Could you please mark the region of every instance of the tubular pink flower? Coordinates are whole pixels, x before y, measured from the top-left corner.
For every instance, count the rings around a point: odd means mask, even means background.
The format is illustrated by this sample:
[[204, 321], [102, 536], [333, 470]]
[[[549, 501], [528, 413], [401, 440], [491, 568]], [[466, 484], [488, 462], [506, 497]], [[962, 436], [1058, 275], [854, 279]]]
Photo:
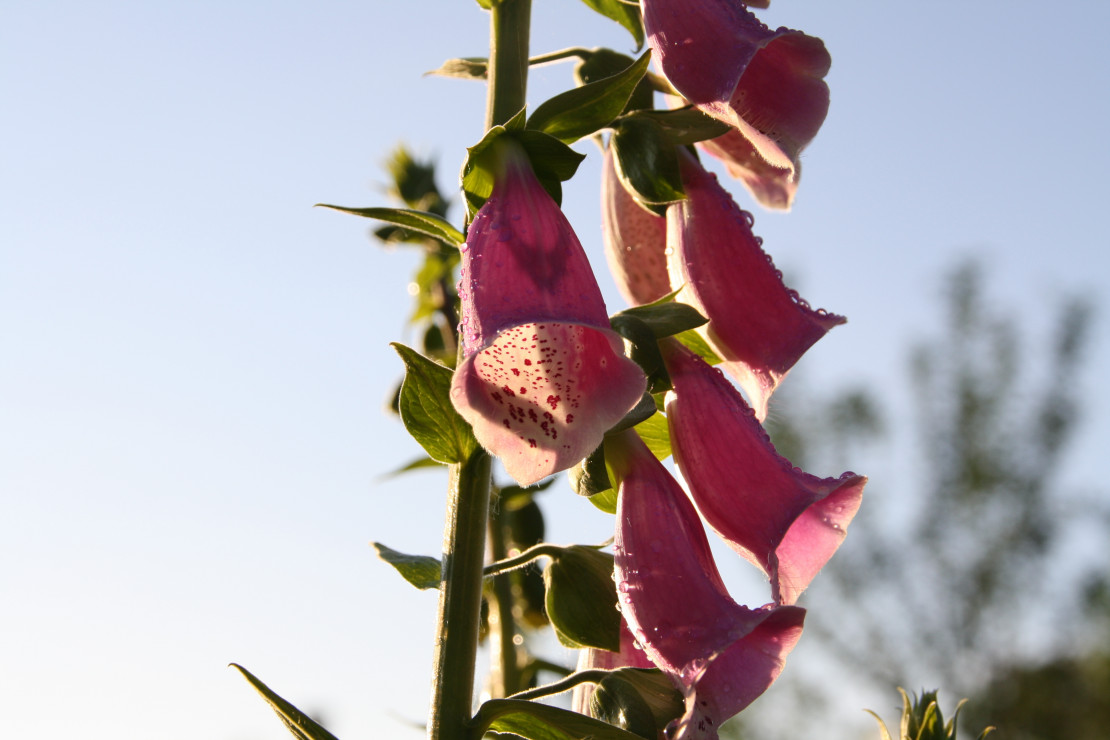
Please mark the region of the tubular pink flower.
[[641, 397], [647, 381], [639, 367], [622, 355], [622, 338], [610, 330], [604, 302], [581, 245], [560, 209], [536, 179], [525, 154], [513, 145], [503, 145], [501, 172], [490, 197], [476, 215], [463, 246], [459, 291], [462, 306], [460, 328], [463, 357], [452, 379], [451, 398], [456, 409], [472, 425], [477, 440], [501, 459], [508, 473], [523, 486], [573, 465], [600, 445], [605, 432], [628, 412]]
[[711, 173], [706, 172], [691, 154], [680, 152], [680, 165], [687, 198], [667, 209], [668, 244], [673, 250], [669, 259], [671, 283], [684, 286], [677, 298], [696, 307], [710, 320], [704, 332], [714, 351], [724, 360], [726, 369], [740, 384], [760, 420], [766, 417], [768, 400], [779, 383], [802, 354], [831, 328], [846, 321], [844, 317], [813, 309], [783, 283], [782, 278], [752, 231], [753, 217], [740, 209]]
[[686, 714], [677, 726], [676, 739], [716, 738], [719, 724], [751, 703], [779, 676], [786, 657], [800, 637], [805, 610], [795, 606], [766, 606], [751, 610], [731, 600], [717, 570], [699, 516], [681, 488], [632, 431], [605, 445], [607, 459], [622, 476], [619, 490], [615, 547], [615, 574], [618, 592], [618, 605], [637, 642], [656, 665], [669, 675], [686, 697]]
[[655, 62], [679, 93], [704, 112], [734, 127], [766, 163], [789, 172], [789, 181], [796, 182], [798, 155], [816, 134], [827, 115], [830, 93], [824, 79], [832, 62], [821, 40], [786, 28], [771, 31], [737, 0], [641, 0], [645, 27]]
[[744, 400], [723, 375], [676, 342], [667, 342], [662, 350], [674, 389], [667, 397], [667, 412], [674, 458], [703, 517], [731, 548], [769, 575], [775, 603], [792, 604], [839, 547], [860, 504], [866, 478], [852, 473], [825, 480], [801, 471], [776, 452], [767, 435]]
[[604, 156], [601, 188], [602, 210], [602, 229], [606, 258], [615, 282], [622, 295], [633, 306], [642, 305], [657, 300], [672, 291], [667, 271], [666, 242], [666, 219], [642, 208], [628, 192], [618, 178], [611, 149], [607, 148]]

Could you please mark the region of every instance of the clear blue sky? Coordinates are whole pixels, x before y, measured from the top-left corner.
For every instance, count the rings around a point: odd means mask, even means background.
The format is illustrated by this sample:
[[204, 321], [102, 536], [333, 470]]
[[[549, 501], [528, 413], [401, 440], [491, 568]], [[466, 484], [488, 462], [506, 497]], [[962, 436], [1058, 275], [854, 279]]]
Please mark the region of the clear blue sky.
[[[357, 206], [384, 204], [382, 158], [400, 140], [441, 160], [441, 185], [451, 189], [464, 150], [482, 136], [483, 85], [420, 76], [449, 57], [485, 55], [487, 18], [473, 1], [88, 2], [5, 0], [0, 7], [0, 709], [11, 737], [280, 738], [285, 730], [226, 663], [241, 662], [303, 709], [321, 709], [340, 738], [420, 737], [402, 723], [423, 718], [435, 594], [414, 592], [371, 554], [370, 539], [413, 553], [439, 550], [444, 477], [430, 473], [384, 482], [379, 477], [419, 452], [381, 407], [401, 369], [387, 342], [404, 338], [412, 254], [384, 251], [367, 239], [368, 222], [310, 207], [321, 201]], [[895, 393], [901, 386], [908, 344], [937, 326], [941, 275], [960, 255], [980, 253], [991, 268], [991, 294], [1039, 331], [1063, 294], [1083, 290], [1101, 303], [1085, 386], [1085, 431], [1068, 464], [1070, 482], [1096, 484], [1110, 433], [1110, 393], [1100, 378], [1110, 359], [1110, 271], [1106, 224], [1110, 115], [1110, 5], [1097, 0], [896, 3], [889, 0], [777, 0], [766, 19], [823, 37], [833, 54], [832, 107], [826, 126], [807, 152], [798, 203], [789, 217], [755, 212], [767, 248], [811, 302], [850, 317], [802, 360], [805, 381], [823, 389], [858, 380]], [[629, 36], [574, 0], [536, 0], [533, 51], [602, 44], [629, 52]], [[564, 204], [597, 266], [612, 312], [622, 307], [600, 261], [596, 150], [583, 143], [587, 159]], [[563, 542], [604, 540], [611, 522], [560, 486], [551, 495], [550, 539]], [[571, 85], [569, 67], [553, 67], [536, 76], [533, 102]]]

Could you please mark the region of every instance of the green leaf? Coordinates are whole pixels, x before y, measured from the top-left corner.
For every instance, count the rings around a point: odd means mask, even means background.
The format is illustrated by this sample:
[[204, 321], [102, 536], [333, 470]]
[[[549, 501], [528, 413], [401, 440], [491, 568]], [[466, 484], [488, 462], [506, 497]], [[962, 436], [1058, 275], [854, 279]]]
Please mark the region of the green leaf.
[[561, 203], [561, 182], [568, 180], [574, 175], [585, 155], [576, 152], [560, 140], [541, 131], [524, 129], [525, 118], [523, 109], [504, 126], [495, 126], [488, 131], [479, 143], [468, 149], [468, 155], [462, 171], [462, 185], [470, 217], [474, 215], [492, 193], [497, 166], [495, 144], [502, 136], [509, 136], [525, 149], [538, 180], [557, 203]]
[[646, 72], [650, 59], [650, 52], [645, 52], [638, 60], [620, 73], [559, 94], [540, 105], [528, 119], [528, 128], [542, 131], [568, 144], [572, 143], [605, 127], [622, 113], [634, 91]]
[[444, 464], [427, 457], [419, 457], [409, 462], [382, 475], [381, 478], [383, 480], [395, 477], [410, 472], [432, 468], [442, 468]]
[[666, 205], [686, 199], [675, 146], [658, 123], [651, 119], [642, 117], [629, 117], [620, 121], [610, 142], [615, 155], [616, 172], [623, 185], [640, 202], [658, 214], [664, 215]]
[[486, 731], [515, 734], [528, 740], [582, 740], [586, 738], [593, 740], [643, 740], [638, 736], [586, 715], [552, 706], [524, 700], [508, 699], [493, 699], [482, 704], [472, 722], [478, 730], [473, 737], [478, 737]]
[[379, 557], [394, 567], [400, 575], [413, 585], [422, 590], [438, 589], [442, 576], [442, 566], [440, 560], [431, 556], [410, 555], [399, 552], [375, 541], [372, 545], [376, 550]]
[[545, 569], [543, 574], [546, 591], [546, 612], [562, 645], [573, 648], [592, 647], [619, 652], [621, 616], [617, 608], [617, 596], [613, 578], [614, 556], [590, 547], [575, 545], [563, 549], [560, 555]]
[[677, 340], [704, 360], [707, 364], [714, 365], [720, 364], [723, 360], [714, 351], [699, 332], [692, 330], [688, 330], [676, 335]]
[[479, 6], [484, 9], [489, 10], [492, 6], [492, 0], [476, 0]]
[[229, 665], [238, 670], [266, 701], [275, 712], [292, 735], [300, 740], [337, 740], [337, 738], [294, 706], [280, 697], [247, 670], [238, 664], [233, 663]]
[[609, 514], [616, 515], [618, 493], [614, 488], [610, 487], [608, 489], [592, 495], [588, 497], [589, 502], [602, 511]]
[[480, 80], [487, 79], [488, 59], [483, 57], [471, 57], [469, 58], [456, 58], [445, 61], [440, 67], [424, 74], [431, 76], [440, 76], [463, 79]]
[[612, 672], [599, 682], [590, 700], [590, 714], [614, 725], [631, 731], [646, 738], [661, 737], [665, 727], [684, 713], [685, 703], [682, 694], [675, 689], [669, 678], [658, 669], [621, 668]]
[[671, 455], [671, 447], [668, 423], [666, 416], [661, 413], [657, 413], [635, 427], [635, 429], [645, 444], [658, 459], [662, 460]]
[[692, 306], [674, 301], [672, 296], [670, 301], [653, 303], [624, 310], [613, 316], [631, 316], [646, 324], [657, 340], [700, 327], [708, 323], [708, 319]]
[[408, 230], [417, 232], [444, 242], [457, 248], [466, 240], [463, 234], [449, 222], [436, 214], [408, 209], [388, 208], [352, 208], [327, 204], [316, 204], [319, 206], [351, 214], [383, 221], [400, 226]]
[[399, 395], [399, 411], [406, 428], [432, 459], [449, 464], [465, 461], [479, 446], [469, 425], [456, 411], [450, 401], [451, 370], [428, 359], [400, 343], [392, 343], [392, 347], [398, 352], [406, 366], [406, 373]]
[[602, 15], [618, 23], [631, 33], [639, 49], [643, 44], [645, 39], [641, 13], [638, 4], [632, 4], [618, 0], [582, 0], [586, 5]]
[[676, 145], [691, 145], [700, 141], [719, 137], [731, 130], [730, 126], [711, 117], [691, 106], [670, 110], [637, 110], [629, 114], [623, 121], [635, 118], [650, 120], [659, 125], [670, 141]]

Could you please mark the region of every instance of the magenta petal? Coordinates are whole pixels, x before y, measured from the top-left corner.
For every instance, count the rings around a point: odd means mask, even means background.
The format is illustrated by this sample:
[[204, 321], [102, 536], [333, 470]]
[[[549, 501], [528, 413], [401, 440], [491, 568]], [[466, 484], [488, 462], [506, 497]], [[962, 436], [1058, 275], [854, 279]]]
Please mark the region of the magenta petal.
[[529, 485], [575, 464], [599, 446], [606, 431], [620, 420], [641, 397], [646, 383], [640, 367], [622, 355], [622, 339], [613, 331], [575, 324], [547, 322], [518, 325], [499, 333], [492, 343], [466, 358], [456, 370], [452, 384], [452, 400], [457, 410], [471, 425], [480, 444], [500, 457], [508, 473], [521, 485]]
[[729, 597], [716, 568], [698, 515], [678, 484], [633, 433], [627, 433], [606, 448], [607, 457], [623, 476], [619, 491], [615, 551], [615, 569], [619, 607], [636, 640], [656, 665], [672, 676], [687, 697], [687, 718], [697, 717], [703, 726], [716, 725], [752, 701], [774, 681], [800, 632], [805, 610], [792, 606], [765, 607], [752, 610], [737, 604]]
[[463, 247], [459, 291], [462, 307], [460, 327], [464, 355], [452, 379], [451, 400], [460, 414], [471, 424], [479, 444], [501, 458], [509, 474], [523, 486], [571, 466], [594, 450], [610, 427], [620, 420], [641, 398], [647, 381], [639, 367], [623, 355], [623, 339], [610, 330], [606, 309], [584, 251], [564, 215], [536, 179], [524, 154], [509, 151], [491, 196], [477, 213]]
[[844, 317], [813, 309], [783, 283], [781, 275], [761, 246], [762, 240], [752, 234], [753, 217], [739, 208], [728, 193], [691, 155], [681, 153], [681, 167], [687, 198], [667, 209], [668, 242], [673, 248], [669, 264], [672, 283], [685, 285], [678, 298], [693, 305], [709, 318], [706, 335], [715, 352], [725, 361], [725, 367], [743, 389], [760, 419], [766, 416], [767, 402], [777, 385], [804, 352], [834, 326], [845, 322]]
[[617, 175], [611, 150], [607, 148], [605, 153], [601, 187], [602, 209], [602, 227], [606, 257], [617, 287], [628, 302], [634, 306], [652, 302], [671, 292], [667, 268], [666, 245], [666, 219], [642, 208], [622, 185]]
[[697, 143], [699, 148], [722, 161], [730, 175], [741, 182], [749, 191], [758, 203], [767, 208], [786, 211], [791, 208], [797, 188], [797, 168], [772, 165], [760, 155], [753, 144], [738, 131], [733, 130], [721, 136]]
[[674, 457], [702, 516], [734, 550], [769, 574], [775, 603], [792, 604], [838, 548], [860, 504], [866, 478], [848, 472], [838, 478], [818, 478], [793, 467], [788, 460], [778, 455], [750, 408], [723, 375], [674, 342], [663, 349], [675, 393], [668, 395], [667, 408]]
[[763, 159], [776, 167], [789, 168], [793, 179], [799, 153], [817, 133], [827, 114], [830, 93], [824, 79], [831, 62], [822, 40], [784, 28], [772, 31], [736, 0], [641, 0], [645, 27], [656, 63], [677, 90], [686, 98], [707, 113], [735, 127], [748, 140]]

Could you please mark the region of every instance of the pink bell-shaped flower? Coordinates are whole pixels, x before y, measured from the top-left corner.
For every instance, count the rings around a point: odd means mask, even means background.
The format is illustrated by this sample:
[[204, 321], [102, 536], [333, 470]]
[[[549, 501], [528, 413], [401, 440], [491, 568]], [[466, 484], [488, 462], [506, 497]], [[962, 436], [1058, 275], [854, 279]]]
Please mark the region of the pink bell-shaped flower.
[[667, 269], [666, 242], [666, 219], [641, 207], [622, 184], [617, 174], [612, 150], [607, 147], [604, 158], [601, 187], [603, 239], [607, 261], [617, 287], [630, 305], [637, 306], [652, 302], [672, 292]]
[[523, 486], [574, 465], [600, 445], [605, 432], [625, 415], [641, 397], [647, 383], [640, 368], [622, 354], [623, 340], [610, 329], [605, 305], [585, 253], [565, 216], [536, 178], [524, 151], [514, 142], [498, 143], [500, 167], [491, 196], [476, 214], [463, 247], [459, 291], [462, 306], [460, 328], [463, 357], [452, 379], [451, 398], [456, 409], [471, 425], [480, 444], [501, 459], [508, 473]]
[[823, 79], [832, 62], [821, 40], [786, 28], [771, 31], [737, 0], [641, 0], [645, 27], [655, 63], [680, 94], [704, 112], [734, 127], [767, 164], [789, 173], [789, 181], [796, 182], [798, 155], [817, 133], [826, 116], [829, 104], [829, 89]]
[[676, 342], [664, 342], [663, 354], [673, 387], [666, 404], [674, 457], [699, 511], [712, 528], [737, 552], [769, 575], [775, 603], [792, 604], [839, 547], [860, 504], [866, 478], [852, 473], [825, 480], [801, 471], [777, 453], [746, 402], [722, 374]]
[[781, 274], [761, 247], [762, 240], [752, 233], [753, 217], [738, 207], [726, 190], [688, 152], [680, 151], [680, 167], [687, 198], [667, 208], [670, 277], [673, 285], [683, 285], [677, 299], [691, 304], [710, 320], [704, 332], [714, 351], [724, 360], [724, 367], [740, 384], [760, 420], [766, 417], [768, 400], [781, 380], [804, 352], [833, 327], [846, 321], [843, 317], [813, 309], [783, 283]]
[[777, 678], [802, 629], [804, 610], [795, 606], [766, 606], [753, 610], [732, 601], [719, 575], [698, 515], [679, 485], [632, 431], [606, 441], [606, 461], [620, 474], [615, 545], [615, 571], [619, 607], [635, 639], [650, 659], [673, 679], [686, 698], [686, 713], [676, 728], [675, 740], [717, 737], [716, 726], [751, 703]]

